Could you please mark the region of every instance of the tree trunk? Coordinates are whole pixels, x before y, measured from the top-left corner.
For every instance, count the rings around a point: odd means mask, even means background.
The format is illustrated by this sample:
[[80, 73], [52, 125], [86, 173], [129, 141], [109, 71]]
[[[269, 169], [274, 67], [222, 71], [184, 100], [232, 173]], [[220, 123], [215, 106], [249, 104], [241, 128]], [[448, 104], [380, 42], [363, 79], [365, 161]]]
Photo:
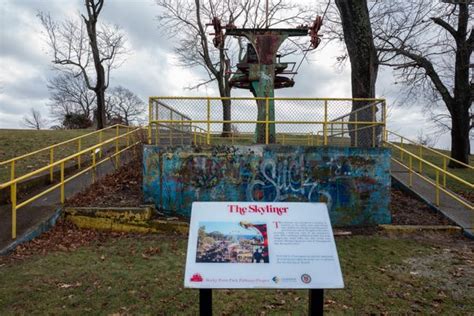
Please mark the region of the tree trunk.
[[102, 129], [104, 128], [106, 124], [105, 111], [105, 89], [100, 89], [95, 91], [97, 100], [97, 118], [96, 116], [97, 122], [97, 130]]
[[[373, 37], [369, 13], [367, 5], [367, 0], [335, 0], [336, 4], [339, 10], [343, 29], [345, 42], [350, 60], [351, 64], [351, 72], [352, 94], [352, 98], [375, 98], [375, 87], [378, 71], [378, 60], [375, 46], [373, 41]], [[352, 146], [368, 147], [373, 145], [373, 133], [380, 134], [380, 129], [375, 126], [371, 127], [371, 125], [366, 126], [358, 124], [349, 124]], [[374, 123], [375, 119], [371, 107], [367, 110], [363, 110], [351, 115], [350, 121], [354, 122], [370, 121]], [[368, 102], [353, 101], [352, 111], [355, 111], [368, 105]]]
[[[455, 71], [454, 101], [450, 107], [450, 111], [452, 124], [451, 137], [451, 157], [466, 164], [469, 164], [470, 144], [469, 134], [470, 132], [470, 123], [469, 110], [472, 105], [473, 90], [471, 86], [469, 75], [470, 57], [472, 53], [472, 49], [469, 43], [468, 35], [469, 8], [467, 4], [459, 4], [458, 29], [455, 37], [457, 49], [456, 48]], [[466, 168], [463, 165], [450, 161], [449, 166], [452, 168]]]
[[[97, 129], [102, 129], [106, 126], [105, 111], [105, 92], [106, 88], [105, 75], [105, 71], [103, 66], [101, 60], [100, 52], [98, 47], [96, 26], [97, 22], [98, 14], [95, 10], [93, 14], [88, 10], [89, 16], [88, 14], [89, 19], [88, 20], [84, 18], [87, 30], [96, 73], [96, 83], [94, 89], [93, 89], [96, 94], [97, 100]], [[86, 0], [86, 6], [88, 5]]]
[[[452, 125], [451, 134], [451, 157], [459, 161], [464, 163], [469, 164], [470, 144], [469, 134], [470, 130], [470, 126], [469, 111], [464, 111], [460, 113], [453, 113], [451, 116]], [[449, 167], [454, 168], [464, 168], [466, 167], [450, 160]]]

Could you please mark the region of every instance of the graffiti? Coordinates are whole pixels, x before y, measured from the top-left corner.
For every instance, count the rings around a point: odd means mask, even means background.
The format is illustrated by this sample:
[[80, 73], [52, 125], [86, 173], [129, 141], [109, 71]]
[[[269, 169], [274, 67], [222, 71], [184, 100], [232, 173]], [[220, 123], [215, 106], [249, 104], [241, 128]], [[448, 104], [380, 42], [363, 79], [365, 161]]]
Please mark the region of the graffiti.
[[383, 148], [326, 148], [291, 146], [223, 146], [196, 149], [192, 147], [162, 148], [147, 145], [144, 150], [144, 178], [143, 189], [146, 202], [155, 203], [158, 208], [166, 213], [188, 216], [193, 201], [255, 201], [322, 202], [327, 203], [332, 221], [337, 224], [354, 225], [390, 222], [389, 199], [390, 177], [389, 173], [390, 159], [390, 151]]
[[[327, 203], [329, 208], [332, 203], [331, 195], [321, 187], [321, 182], [315, 179], [306, 172], [304, 156], [296, 158], [286, 158], [277, 163], [274, 159], [267, 159], [262, 162], [260, 168], [260, 172], [253, 176], [247, 188], [246, 195], [248, 201], [286, 201], [293, 195], [300, 195], [305, 197], [307, 202], [318, 202], [322, 201]], [[265, 191], [273, 191], [273, 194], [269, 194], [274, 198], [269, 199], [265, 199]], [[339, 173], [337, 168], [335, 173]]]

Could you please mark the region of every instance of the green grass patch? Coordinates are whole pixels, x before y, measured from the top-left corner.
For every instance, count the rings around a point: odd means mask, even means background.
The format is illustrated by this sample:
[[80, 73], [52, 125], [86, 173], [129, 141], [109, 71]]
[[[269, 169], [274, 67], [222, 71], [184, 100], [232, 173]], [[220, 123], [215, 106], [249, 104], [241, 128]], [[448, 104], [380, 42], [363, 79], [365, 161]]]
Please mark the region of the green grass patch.
[[[16, 157], [65, 141], [93, 132], [93, 129], [79, 130], [20, 130], [0, 129], [0, 162]], [[16, 162], [15, 167], [15, 173], [17, 177], [33, 171], [50, 163], [50, 150], [45, 151], [23, 159]], [[53, 154], [55, 161], [66, 157], [78, 151], [79, 141], [75, 141], [55, 148]], [[85, 137], [81, 141], [81, 150], [99, 143], [99, 133]], [[11, 164], [0, 166], [0, 182], [4, 182], [10, 179]], [[117, 131], [113, 130], [103, 131], [102, 141], [115, 137]], [[118, 131], [122, 134], [126, 131], [124, 127]], [[89, 159], [85, 155], [82, 159]], [[125, 143], [122, 140], [121, 144]]]
[[[115, 313], [138, 314], [183, 314], [192, 315], [198, 313], [198, 290], [183, 289], [183, 279], [186, 245], [186, 238], [171, 236], [155, 235], [132, 238], [112, 239], [66, 252], [54, 252], [44, 255], [38, 255], [19, 261], [0, 263], [0, 314], [106, 314]], [[346, 288], [342, 290], [327, 290], [325, 310], [331, 314], [389, 313], [394, 314], [418, 313], [429, 314], [464, 314], [474, 311], [474, 293], [472, 289], [474, 274], [472, 248], [457, 253], [458, 241], [451, 246], [439, 246], [433, 241], [420, 241], [401, 239], [390, 239], [378, 236], [358, 236], [346, 238], [338, 238], [337, 242]], [[255, 290], [215, 290], [214, 309], [219, 314], [302, 314], [307, 312], [307, 291]]]

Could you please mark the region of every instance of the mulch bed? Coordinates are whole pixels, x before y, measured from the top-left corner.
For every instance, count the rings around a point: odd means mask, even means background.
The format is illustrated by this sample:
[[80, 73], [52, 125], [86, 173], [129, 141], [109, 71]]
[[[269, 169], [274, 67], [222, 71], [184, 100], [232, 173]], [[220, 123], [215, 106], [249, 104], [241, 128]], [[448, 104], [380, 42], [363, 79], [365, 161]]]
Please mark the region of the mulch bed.
[[90, 186], [85, 190], [66, 200], [65, 205], [78, 207], [93, 206], [98, 207], [113, 206], [117, 207], [126, 206], [132, 206], [136, 207], [143, 204], [142, 183], [142, 178], [141, 159], [139, 157], [132, 160], [118, 169], [115, 173], [107, 175], [103, 178]]
[[434, 210], [426, 204], [400, 190], [392, 188], [391, 193], [391, 205], [390, 205], [392, 216], [392, 224], [397, 225], [456, 225], [440, 213]]

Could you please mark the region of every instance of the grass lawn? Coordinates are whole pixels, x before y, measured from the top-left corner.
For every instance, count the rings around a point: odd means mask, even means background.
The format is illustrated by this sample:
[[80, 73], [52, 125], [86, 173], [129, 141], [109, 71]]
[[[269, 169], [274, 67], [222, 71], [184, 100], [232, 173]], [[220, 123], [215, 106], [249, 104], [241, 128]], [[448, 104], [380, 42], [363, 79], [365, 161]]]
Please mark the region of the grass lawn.
[[[0, 162], [58, 143], [77, 137], [93, 132], [93, 129], [79, 130], [24, 130], [0, 129]], [[17, 162], [15, 168], [15, 172], [18, 177], [50, 163], [50, 151], [47, 150], [43, 152], [28, 158], [23, 159]], [[78, 145], [78, 141], [61, 146], [54, 150], [54, 158], [57, 160], [68, 156], [77, 151]], [[82, 139], [81, 148], [84, 149], [99, 142], [99, 134], [95, 134]], [[10, 179], [10, 165], [0, 166], [0, 183]], [[110, 139], [116, 135], [114, 130], [103, 132], [103, 140]], [[121, 129], [120, 133], [125, 132], [125, 129]]]
[[[149, 235], [145, 236], [128, 236], [104, 238], [82, 246], [70, 248], [60, 246], [53, 251], [37, 250], [23, 259], [0, 258], [0, 314], [116, 314], [177, 314], [196, 315], [198, 311], [198, 290], [183, 289], [183, 277], [186, 247], [186, 238], [177, 236]], [[325, 310], [330, 314], [390, 313], [395, 314], [417, 313], [430, 314], [468, 314], [474, 312], [474, 244], [470, 241], [442, 236], [404, 239], [373, 236], [340, 237], [336, 239], [346, 286], [345, 290], [327, 290], [325, 300]], [[214, 310], [221, 315], [289, 314], [296, 315], [305, 314], [307, 310], [307, 291], [253, 290], [221, 290], [214, 292]], [[70, 233], [67, 238], [77, 235]]]

